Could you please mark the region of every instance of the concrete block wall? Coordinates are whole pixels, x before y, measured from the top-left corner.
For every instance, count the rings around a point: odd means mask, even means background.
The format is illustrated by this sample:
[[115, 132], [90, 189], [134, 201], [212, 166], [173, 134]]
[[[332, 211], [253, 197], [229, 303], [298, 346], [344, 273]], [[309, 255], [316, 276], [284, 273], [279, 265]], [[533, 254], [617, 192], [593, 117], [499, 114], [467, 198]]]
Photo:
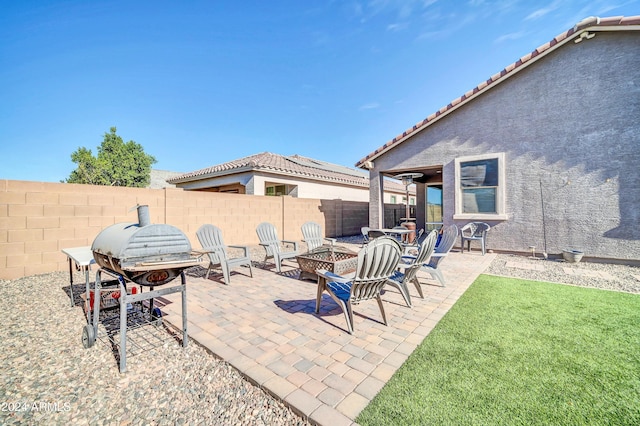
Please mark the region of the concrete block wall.
[[349, 201], [344, 201], [340, 203], [340, 216], [341, 218], [339, 222], [342, 226], [339, 233], [335, 235], [356, 235], [361, 233], [361, 226], [368, 226], [369, 222], [368, 213], [368, 203], [355, 202]]
[[67, 269], [69, 264], [61, 250], [69, 247], [90, 246], [97, 235], [105, 228], [116, 223], [137, 223], [136, 205], [148, 205], [151, 223], [166, 223], [181, 229], [188, 237], [194, 249], [200, 248], [195, 232], [202, 224], [211, 223], [221, 228], [226, 245], [257, 245], [258, 241], [255, 229], [259, 223], [265, 221], [273, 223], [277, 228], [281, 239], [302, 240], [301, 227], [305, 221], [315, 221], [321, 224], [327, 236], [355, 235], [368, 221], [368, 203], [349, 203], [336, 200], [303, 199], [288, 197], [274, 197], [190, 191], [175, 188], [147, 189], [4, 180], [0, 180], [0, 279], [9, 279]]
[[151, 205], [151, 220], [157, 223], [164, 223], [164, 209], [155, 208], [163, 201], [163, 192], [156, 190], [87, 186], [81, 185], [0, 180], [0, 279], [6, 279], [48, 272], [61, 269], [64, 264], [64, 257], [60, 251], [65, 248], [90, 245], [97, 234], [105, 227], [118, 222], [137, 222], [136, 212], [128, 213], [128, 206], [134, 206], [139, 203]]
[[218, 227], [222, 230], [225, 243], [229, 245], [257, 244], [258, 240], [255, 231], [256, 225], [264, 220], [275, 224], [282, 223], [282, 200], [277, 197], [264, 197], [240, 194], [215, 193], [209, 192], [187, 191], [180, 189], [166, 189], [166, 208], [167, 216], [166, 223], [175, 226], [183, 231], [190, 240], [194, 249], [200, 248], [196, 235], [197, 229], [204, 224], [210, 223]]

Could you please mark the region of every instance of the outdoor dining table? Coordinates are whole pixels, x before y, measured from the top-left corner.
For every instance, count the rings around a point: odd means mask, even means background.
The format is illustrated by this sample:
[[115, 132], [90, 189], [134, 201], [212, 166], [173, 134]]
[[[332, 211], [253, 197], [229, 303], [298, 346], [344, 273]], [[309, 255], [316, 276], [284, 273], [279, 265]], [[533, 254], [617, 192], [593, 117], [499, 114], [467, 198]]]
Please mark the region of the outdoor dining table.
[[373, 228], [369, 231], [381, 232], [389, 236], [395, 236], [401, 239], [403, 242], [408, 243], [412, 242], [412, 241], [415, 236], [415, 230], [412, 230], [404, 228]]
[[399, 228], [373, 228], [369, 230], [371, 231], [375, 231], [384, 233], [386, 235], [393, 236], [397, 236], [401, 237], [405, 235], [409, 234], [414, 231], [404, 228], [403, 229]]
[[402, 235], [407, 234], [411, 232], [409, 229], [403, 228], [405, 229], [395, 228], [371, 228], [370, 231], [377, 231], [385, 233], [387, 235]]

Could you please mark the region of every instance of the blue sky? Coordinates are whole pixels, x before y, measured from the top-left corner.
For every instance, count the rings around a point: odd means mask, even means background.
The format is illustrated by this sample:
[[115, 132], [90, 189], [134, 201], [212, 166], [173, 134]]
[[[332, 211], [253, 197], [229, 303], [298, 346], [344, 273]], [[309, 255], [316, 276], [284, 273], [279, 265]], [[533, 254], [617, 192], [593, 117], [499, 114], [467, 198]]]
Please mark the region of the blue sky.
[[358, 160], [510, 64], [588, 16], [640, 15], [640, 0], [557, 0], [553, 1], [513, 0], [408, 0], [332, 1], [328, 0], [218, 1], [3, 1], [0, 16], [0, 178], [57, 182], [66, 178], [75, 167], [69, 156], [81, 145], [95, 152], [112, 125], [125, 141], [135, 140], [157, 159], [156, 169], [188, 172], [263, 151], [286, 155], [297, 154], [352, 167]]

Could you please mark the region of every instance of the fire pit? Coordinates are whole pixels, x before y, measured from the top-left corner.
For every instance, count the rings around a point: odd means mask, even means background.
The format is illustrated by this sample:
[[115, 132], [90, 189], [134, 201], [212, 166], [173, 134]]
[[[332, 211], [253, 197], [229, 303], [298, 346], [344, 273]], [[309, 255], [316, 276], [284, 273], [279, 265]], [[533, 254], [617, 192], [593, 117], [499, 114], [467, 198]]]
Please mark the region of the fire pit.
[[317, 275], [315, 271], [321, 269], [335, 273], [339, 275], [343, 275], [355, 271], [357, 266], [357, 258], [358, 254], [348, 249], [342, 247], [322, 246], [309, 252], [296, 256], [301, 272], [299, 278], [301, 280], [306, 278], [309, 279], [317, 280]]
[[[162, 224], [150, 224], [148, 206], [138, 206], [138, 223], [118, 223], [104, 229], [95, 239], [91, 247], [96, 263], [101, 267], [96, 273], [94, 300], [101, 300], [102, 274], [105, 273], [115, 278], [120, 291], [119, 301], [120, 323], [120, 372], [126, 372], [126, 350], [127, 306], [137, 305], [142, 306], [141, 301], [148, 300], [148, 314], [153, 318], [161, 318], [161, 311], [153, 306], [153, 299], [168, 294], [178, 292], [182, 292], [183, 346], [187, 346], [186, 280], [183, 272], [185, 268], [201, 264], [203, 260], [200, 256], [193, 256], [189, 240], [180, 230], [170, 225]], [[93, 313], [88, 309], [88, 323], [83, 330], [82, 340], [86, 349], [94, 345], [97, 336], [100, 307], [100, 303], [95, 303]], [[127, 282], [150, 288], [147, 292], [133, 293], [127, 291]], [[154, 290], [154, 286], [161, 286], [170, 282], [180, 275], [181, 285]]]

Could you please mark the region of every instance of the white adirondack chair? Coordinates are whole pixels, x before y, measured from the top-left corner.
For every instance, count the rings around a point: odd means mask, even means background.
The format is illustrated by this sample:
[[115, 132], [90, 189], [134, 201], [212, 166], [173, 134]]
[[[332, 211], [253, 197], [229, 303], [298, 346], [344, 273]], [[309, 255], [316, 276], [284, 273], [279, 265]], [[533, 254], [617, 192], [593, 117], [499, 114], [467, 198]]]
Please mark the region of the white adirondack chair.
[[[225, 284], [230, 284], [230, 270], [242, 266], [248, 266], [250, 275], [253, 278], [249, 248], [246, 246], [225, 246], [222, 236], [222, 232], [218, 227], [208, 224], [204, 224], [196, 231], [196, 235], [203, 249], [207, 254], [210, 261], [205, 278], [207, 279], [212, 268], [216, 266], [220, 266], [222, 270]], [[243, 255], [238, 257], [230, 257], [227, 251], [227, 247], [240, 249], [243, 250]]]

